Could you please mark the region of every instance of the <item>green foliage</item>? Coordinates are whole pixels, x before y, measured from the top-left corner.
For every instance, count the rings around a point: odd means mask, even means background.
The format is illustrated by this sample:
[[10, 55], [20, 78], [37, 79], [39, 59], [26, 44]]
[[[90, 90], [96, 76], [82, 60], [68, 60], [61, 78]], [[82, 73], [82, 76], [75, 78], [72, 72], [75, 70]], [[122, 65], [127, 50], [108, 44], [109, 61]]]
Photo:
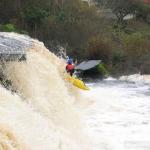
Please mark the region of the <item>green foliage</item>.
[[136, 6], [136, 18], [140, 20], [141, 19], [146, 22], [149, 23], [150, 23], [149, 19], [148, 18], [148, 17], [150, 13], [150, 4], [141, 3], [137, 3]]
[[[70, 48], [74, 50], [84, 49], [87, 42], [90, 37], [103, 31], [104, 29], [102, 22], [100, 19], [94, 6], [90, 6], [86, 4], [79, 0], [59, 0], [61, 1], [45, 0], [42, 1], [38, 0], [27, 0], [29, 1], [24, 0], [15, 2], [7, 0], [6, 4], [3, 0], [2, 10], [1, 8], [0, 12], [5, 19], [7, 16], [7, 21], [15, 24], [20, 32], [23, 30], [28, 32], [32, 36], [39, 38], [44, 41], [46, 45], [49, 45], [50, 41], [55, 41], [59, 43], [64, 45], [64, 44], [68, 45], [68, 49]], [[5, 6], [9, 3], [10, 8], [6, 10]]]
[[36, 7], [31, 7], [30, 9], [30, 7], [26, 9], [24, 13], [24, 16], [25, 20], [29, 22], [30, 23], [41, 23], [41, 20], [49, 15], [49, 13], [43, 9]]
[[0, 28], [1, 31], [8, 32], [15, 32], [16, 30], [15, 26], [12, 24], [4, 24], [6, 25], [1, 25]]
[[125, 61], [126, 57], [125, 59], [125, 55], [123, 51], [115, 51], [113, 54], [112, 62], [115, 64], [117, 63], [121, 63]]
[[19, 33], [27, 35], [29, 35], [29, 33], [27, 31], [23, 30], [22, 29]]
[[98, 4], [96, 5], [100, 8], [104, 7], [103, 8], [111, 9], [112, 11], [115, 15], [117, 19], [117, 22], [116, 27], [121, 28], [122, 28], [126, 27], [125, 20], [124, 22], [124, 17], [128, 15], [129, 14], [133, 14], [135, 11], [135, 7], [134, 3], [135, 4], [133, 0], [93, 0]]
[[[24, 34], [28, 34], [33, 37], [37, 38], [44, 42], [46, 46], [50, 49], [53, 47], [57, 47], [57, 45], [63, 45], [67, 49], [67, 53], [73, 57], [84, 59], [101, 59], [106, 64], [108, 69], [114, 72], [124, 70], [122, 71], [129, 69], [138, 68], [139, 64], [146, 64], [146, 62], [149, 62], [150, 54], [150, 47], [149, 43], [150, 37], [150, 26], [146, 23], [148, 23], [148, 17], [150, 13], [150, 5], [146, 5], [138, 1], [126, 0], [95, 0], [99, 9], [93, 5], [89, 7], [88, 3], [83, 2], [80, 0], [14, 0], [16, 1], [8, 0], [2, 0], [0, 7], [0, 31], [19, 32]], [[106, 17], [105, 13], [105, 8], [110, 9], [116, 14], [117, 20], [110, 18]], [[123, 17], [131, 13], [136, 14], [136, 18], [131, 21], [124, 21]]]
[[150, 44], [149, 39], [145, 38], [141, 33], [134, 33], [136, 34], [132, 34], [131, 36], [126, 36], [125, 39], [125, 47], [127, 56], [134, 61], [140, 62], [141, 61], [146, 57], [144, 56], [149, 54], [150, 56]]
[[64, 10], [61, 10], [58, 14], [57, 19], [60, 21], [64, 21], [66, 17]]
[[97, 67], [98, 71], [102, 74], [102, 76], [106, 78], [107, 77], [109, 76], [109, 72], [108, 71], [104, 65], [105, 64], [100, 63], [102, 64], [99, 64]]

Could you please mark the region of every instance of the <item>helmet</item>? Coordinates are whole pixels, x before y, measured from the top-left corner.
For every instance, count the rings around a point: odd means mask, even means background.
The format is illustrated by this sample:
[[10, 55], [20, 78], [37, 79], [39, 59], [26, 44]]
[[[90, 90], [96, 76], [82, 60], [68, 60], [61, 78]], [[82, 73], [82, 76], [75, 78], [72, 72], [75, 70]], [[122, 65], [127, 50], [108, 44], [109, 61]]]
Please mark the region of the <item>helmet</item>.
[[67, 62], [68, 64], [72, 64], [73, 63], [73, 59], [70, 58]]

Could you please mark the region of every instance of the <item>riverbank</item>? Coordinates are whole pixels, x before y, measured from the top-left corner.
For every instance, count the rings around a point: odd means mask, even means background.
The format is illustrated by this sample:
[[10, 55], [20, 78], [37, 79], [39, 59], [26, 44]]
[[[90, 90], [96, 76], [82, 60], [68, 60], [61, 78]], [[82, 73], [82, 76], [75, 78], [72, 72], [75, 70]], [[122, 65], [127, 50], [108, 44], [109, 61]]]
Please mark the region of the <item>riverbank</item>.
[[[140, 1], [135, 1], [132, 3], [129, 1], [121, 1], [118, 5], [118, 2], [114, 0], [110, 5], [106, 6], [107, 2], [109, 3], [109, 0], [104, 3], [96, 0], [98, 5], [90, 5], [86, 2], [82, 0], [57, 1], [45, 0], [41, 2], [37, 0], [30, 0], [15, 1], [6, 0], [1, 2], [0, 8], [0, 12], [1, 16], [0, 21], [0, 31], [11, 32], [16, 32], [26, 34], [41, 41], [43, 41], [46, 46], [47, 47], [56, 54], [60, 52], [58, 51], [63, 47], [67, 55], [73, 58], [80, 60], [92, 60], [90, 59], [98, 60], [102, 60], [107, 67], [110, 74], [131, 74], [136, 73], [140, 71], [143, 74], [150, 74], [150, 35], [149, 16], [150, 4]], [[137, 12], [132, 16], [136, 16], [135, 17], [125, 20], [123, 16], [126, 15], [122, 12], [127, 12], [126, 16], [135, 12]], [[120, 12], [117, 5], [124, 10]], [[118, 19], [117, 13], [120, 14]]]

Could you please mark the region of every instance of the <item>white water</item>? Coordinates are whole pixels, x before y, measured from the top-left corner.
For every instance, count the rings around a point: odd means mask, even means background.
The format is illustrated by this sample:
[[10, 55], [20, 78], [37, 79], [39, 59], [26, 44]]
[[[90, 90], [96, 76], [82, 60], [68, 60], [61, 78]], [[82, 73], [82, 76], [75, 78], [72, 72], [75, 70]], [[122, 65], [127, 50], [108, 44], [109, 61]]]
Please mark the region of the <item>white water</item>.
[[[92, 90], [88, 93], [82, 93], [89, 99], [93, 100], [93, 105], [86, 109], [84, 117], [86, 121], [87, 125], [84, 132], [87, 132], [91, 138], [93, 142], [93, 146], [92, 150], [150, 150], [150, 84], [144, 82], [146, 81], [149, 82], [148, 76], [145, 77], [144, 81], [142, 76], [140, 81], [137, 75], [133, 75], [128, 78], [128, 82], [116, 80], [112, 78], [94, 84], [90, 84]], [[135, 81], [133, 83], [133, 76]]]
[[13, 33], [9, 34], [10, 37], [20, 41], [24, 40], [33, 42], [32, 47], [27, 50], [27, 62], [7, 62], [2, 64], [1, 69], [6, 78], [12, 82], [12, 88], [15, 93], [13, 93], [0, 85], [0, 149], [5, 150], [81, 150], [85, 149], [86, 150], [90, 149], [89, 143], [82, 131], [82, 124], [80, 118], [79, 112], [76, 111], [74, 104], [77, 99], [76, 94], [77, 96], [78, 91], [74, 87], [70, 87], [64, 79], [64, 73], [65, 63], [50, 52], [44, 46], [41, 42]]
[[[8, 62], [1, 68], [6, 78], [12, 81], [12, 88], [15, 93], [13, 93], [0, 85], [0, 150], [140, 150], [150, 150], [150, 143], [150, 86], [149, 81], [147, 77], [139, 76], [122, 77], [119, 82], [117, 79], [110, 78], [103, 82], [91, 83], [89, 85], [91, 89], [89, 92], [82, 91], [68, 84], [64, 79], [64, 73], [65, 63], [47, 50], [41, 42], [16, 34], [12, 33], [8, 35], [19, 41], [24, 40], [32, 43], [32, 47], [27, 50], [27, 62]], [[125, 80], [129, 82], [121, 81], [122, 80]]]

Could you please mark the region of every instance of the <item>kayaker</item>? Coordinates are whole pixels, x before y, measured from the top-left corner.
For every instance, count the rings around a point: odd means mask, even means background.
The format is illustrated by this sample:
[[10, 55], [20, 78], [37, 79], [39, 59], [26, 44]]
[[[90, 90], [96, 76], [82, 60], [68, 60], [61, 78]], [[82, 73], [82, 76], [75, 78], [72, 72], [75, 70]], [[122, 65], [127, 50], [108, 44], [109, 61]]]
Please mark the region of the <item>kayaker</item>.
[[71, 77], [73, 75], [75, 66], [74, 67], [73, 60], [72, 59], [68, 59], [66, 67], [67, 74], [68, 73], [69, 73]]

